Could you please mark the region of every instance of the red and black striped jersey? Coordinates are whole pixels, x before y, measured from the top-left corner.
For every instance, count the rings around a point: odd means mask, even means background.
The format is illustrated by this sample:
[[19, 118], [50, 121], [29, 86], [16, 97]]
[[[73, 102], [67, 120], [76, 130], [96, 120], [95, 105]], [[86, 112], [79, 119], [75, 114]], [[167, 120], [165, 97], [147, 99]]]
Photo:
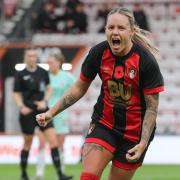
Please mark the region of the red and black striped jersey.
[[146, 49], [140, 45], [134, 43], [132, 48], [128, 54], [121, 57], [113, 55], [107, 41], [104, 41], [93, 47], [90, 51], [82, 65], [80, 77], [83, 81], [91, 82], [96, 76], [98, 74], [102, 81], [101, 91], [96, 104], [95, 103], [94, 110], [92, 116], [92, 122], [98, 122], [111, 129], [115, 132], [119, 134], [123, 137], [136, 142], [140, 140], [143, 118], [145, 114], [146, 108], [144, 94], [149, 94], [158, 93], [164, 90], [164, 81], [157, 62], [153, 55]]

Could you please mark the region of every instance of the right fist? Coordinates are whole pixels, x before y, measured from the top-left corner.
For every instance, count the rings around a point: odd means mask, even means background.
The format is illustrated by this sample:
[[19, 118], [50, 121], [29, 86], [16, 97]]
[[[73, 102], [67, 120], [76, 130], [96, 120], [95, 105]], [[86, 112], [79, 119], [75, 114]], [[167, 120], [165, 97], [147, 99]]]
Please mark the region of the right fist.
[[37, 114], [36, 116], [36, 120], [40, 126], [45, 127], [52, 119], [52, 115], [48, 112], [44, 112], [46, 113]]

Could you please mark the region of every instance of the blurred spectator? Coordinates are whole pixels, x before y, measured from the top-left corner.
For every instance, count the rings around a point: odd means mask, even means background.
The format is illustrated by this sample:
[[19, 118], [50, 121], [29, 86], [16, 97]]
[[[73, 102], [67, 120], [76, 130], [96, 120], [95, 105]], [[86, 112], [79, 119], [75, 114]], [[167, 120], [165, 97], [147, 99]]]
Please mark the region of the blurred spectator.
[[98, 10], [96, 19], [99, 20], [97, 19], [102, 19], [103, 23], [99, 30], [97, 31], [100, 33], [104, 33], [105, 31], [105, 27], [107, 14], [108, 14], [111, 8], [110, 8], [108, 3], [104, 3], [100, 9]]
[[60, 31], [64, 32], [62, 33], [73, 34], [77, 34], [78, 32], [78, 30], [75, 24], [74, 16], [74, 12], [72, 12], [72, 10], [67, 7], [65, 7], [64, 14], [60, 16], [57, 17], [56, 20], [58, 24], [60, 20], [61, 21], [64, 22], [64, 26], [63, 27]]
[[87, 23], [88, 25], [87, 20], [87, 15], [84, 9], [84, 5], [83, 3], [79, 3], [78, 5], [77, 3], [74, 14], [74, 18], [75, 24], [80, 34], [81, 33], [86, 33], [87, 31]]
[[65, 22], [65, 26], [63, 30], [64, 33], [74, 34], [81, 33], [86, 33], [87, 31], [87, 14], [85, 12], [84, 8], [84, 4], [80, 2], [73, 5], [74, 9], [67, 7], [66, 8], [64, 16], [58, 17], [59, 20], [62, 20], [62, 18]]
[[77, 34], [78, 33], [78, 29], [75, 24], [75, 22], [73, 18], [70, 18], [66, 20], [64, 29], [63, 30], [64, 33], [69, 34]]
[[45, 4], [42, 10], [38, 15], [36, 21], [36, 30], [44, 32], [56, 32], [57, 30], [56, 17], [54, 13], [54, 6], [53, 4], [48, 2], [48, 3]]
[[78, 0], [67, 0], [66, 6], [69, 11], [74, 12], [77, 5], [78, 4], [81, 2]]
[[140, 3], [135, 3], [133, 7], [133, 11], [134, 17], [136, 21], [136, 22], [141, 29], [148, 30], [148, 31], [150, 30], [148, 22], [147, 17], [143, 9], [143, 8]]
[[50, 0], [48, 1], [54, 5], [54, 6], [58, 6], [60, 2], [58, 1], [60, 0]]

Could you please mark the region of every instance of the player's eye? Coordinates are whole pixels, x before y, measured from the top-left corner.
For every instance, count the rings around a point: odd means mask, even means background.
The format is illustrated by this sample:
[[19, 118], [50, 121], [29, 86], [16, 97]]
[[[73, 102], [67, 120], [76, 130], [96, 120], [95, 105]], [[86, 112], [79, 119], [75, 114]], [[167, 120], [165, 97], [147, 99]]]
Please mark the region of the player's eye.
[[115, 28], [113, 26], [109, 26], [108, 29], [109, 30], [113, 30]]

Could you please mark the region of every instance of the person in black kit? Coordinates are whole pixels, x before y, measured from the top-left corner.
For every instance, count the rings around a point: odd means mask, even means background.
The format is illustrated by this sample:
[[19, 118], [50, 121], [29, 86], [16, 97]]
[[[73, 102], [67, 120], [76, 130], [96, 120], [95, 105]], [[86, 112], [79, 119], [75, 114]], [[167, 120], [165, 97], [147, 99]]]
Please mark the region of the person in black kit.
[[103, 22], [101, 27], [99, 28], [98, 32], [100, 33], [104, 33], [105, 32], [105, 28], [103, 27], [105, 27], [107, 14], [109, 13], [110, 9], [109, 5], [110, 6], [108, 3], [105, 3], [101, 5], [100, 9], [98, 9], [96, 17], [96, 20], [101, 19], [102, 19]]
[[46, 3], [45, 3], [42, 10], [38, 13], [37, 18], [34, 19], [35, 22], [36, 20], [35, 26], [35, 30], [46, 33], [52, 33], [57, 32], [57, 28], [56, 15], [54, 13], [54, 8], [55, 8], [53, 4], [54, 3], [48, 2]]
[[138, 27], [135, 23], [134, 17], [132, 12], [125, 8], [118, 8], [110, 11], [107, 17], [105, 29], [107, 40], [95, 45], [90, 51], [82, 65], [80, 76], [78, 80], [70, 87], [54, 106], [44, 113], [38, 114], [36, 119], [40, 126], [44, 127], [51, 121], [54, 116], [67, 108], [79, 100], [86, 92], [94, 78], [98, 75], [102, 81], [101, 91], [93, 110], [92, 119], [88, 132], [86, 136], [82, 152], [82, 170], [80, 180], [100, 180], [103, 171], [110, 161], [112, 162], [108, 180], [131, 180], [137, 169], [141, 166], [147, 150], [150, 143], [153, 138], [155, 130], [159, 98], [159, 93], [164, 90], [164, 83], [163, 78], [156, 60], [158, 56], [158, 51], [149, 39], [145, 35], [143, 30]]
[[[21, 153], [21, 159], [20, 164], [22, 173], [21, 180], [28, 180], [27, 170], [27, 166], [29, 153], [31, 146], [34, 132], [35, 128], [38, 124], [35, 118], [36, 114], [44, 112], [48, 110], [47, 104], [47, 100], [48, 100], [51, 94], [51, 88], [49, 83], [49, 79], [48, 72], [37, 65], [37, 53], [36, 49], [31, 48], [25, 50], [25, 59], [26, 68], [16, 74], [14, 84], [14, 96], [16, 103], [20, 110], [20, 125], [22, 130], [24, 141], [23, 147]], [[40, 128], [47, 138], [50, 145], [52, 158], [59, 180], [65, 180], [72, 179], [72, 177], [64, 175], [61, 170], [61, 165], [56, 136], [52, 123], [50, 123], [45, 127], [40, 127]]]
[[87, 31], [87, 24], [88, 26], [87, 20], [87, 16], [84, 9], [84, 5], [81, 1], [81, 3], [77, 4], [75, 8], [74, 17], [75, 24], [78, 30], [78, 33], [86, 33]]
[[150, 30], [148, 20], [146, 15], [140, 3], [135, 3], [133, 9], [133, 14], [136, 22], [140, 28], [148, 31]]
[[57, 17], [57, 20], [63, 20], [65, 23], [65, 25], [63, 29], [63, 33], [73, 34], [86, 33], [87, 31], [87, 27], [88, 23], [87, 22], [87, 14], [85, 12], [84, 8], [84, 4], [81, 2], [74, 2], [75, 4], [73, 5], [74, 9], [73, 10], [71, 6], [66, 8], [65, 14], [62, 16]]

